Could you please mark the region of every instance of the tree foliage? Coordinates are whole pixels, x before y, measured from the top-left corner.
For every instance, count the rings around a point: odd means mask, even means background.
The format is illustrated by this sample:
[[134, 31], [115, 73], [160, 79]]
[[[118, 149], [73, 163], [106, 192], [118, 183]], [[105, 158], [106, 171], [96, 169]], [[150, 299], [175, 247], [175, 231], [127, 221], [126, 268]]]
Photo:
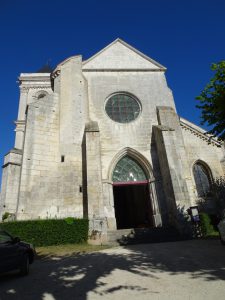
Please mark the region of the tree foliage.
[[208, 132], [209, 133], [220, 138], [220, 139], [225, 140], [225, 60], [215, 64], [211, 64], [211, 70], [215, 72], [213, 77], [201, 93], [196, 99], [201, 103], [195, 106], [201, 109], [201, 124], [206, 124], [212, 127]]

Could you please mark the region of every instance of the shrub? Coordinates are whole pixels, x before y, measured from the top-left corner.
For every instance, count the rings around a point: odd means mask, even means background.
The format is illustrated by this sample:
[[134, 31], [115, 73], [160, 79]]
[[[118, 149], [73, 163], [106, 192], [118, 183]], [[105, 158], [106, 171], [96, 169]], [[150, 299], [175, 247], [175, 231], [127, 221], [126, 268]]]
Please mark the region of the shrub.
[[216, 231], [210, 215], [209, 215], [205, 213], [200, 213], [201, 228], [203, 236], [215, 235], [215, 233]]
[[3, 222], [8, 221], [14, 221], [15, 219], [15, 214], [13, 213], [5, 212], [2, 216], [2, 220]]
[[5, 212], [2, 216], [2, 221], [5, 221], [10, 215], [10, 213], [9, 212]]
[[57, 219], [37, 220], [19, 221], [15, 221], [4, 223], [0, 223], [0, 226], [2, 229], [7, 231], [14, 236], [20, 237], [20, 239], [33, 244], [36, 246], [46, 246], [64, 244], [75, 243], [79, 243], [86, 242], [88, 237], [88, 219], [82, 219], [68, 218], [66, 219]]

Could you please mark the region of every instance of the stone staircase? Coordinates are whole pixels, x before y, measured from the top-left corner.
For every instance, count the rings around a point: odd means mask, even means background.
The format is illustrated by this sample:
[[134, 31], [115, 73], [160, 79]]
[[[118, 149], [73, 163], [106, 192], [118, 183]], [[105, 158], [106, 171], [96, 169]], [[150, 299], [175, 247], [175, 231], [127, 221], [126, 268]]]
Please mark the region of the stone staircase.
[[171, 227], [159, 227], [157, 228], [142, 228], [124, 229], [108, 231], [107, 233], [108, 237], [108, 244], [128, 245], [129, 244], [150, 243], [169, 242], [181, 240], [185, 240], [189, 237], [181, 235], [180, 234], [175, 228]]
[[109, 244], [120, 244], [119, 241], [123, 238], [130, 235], [131, 234], [133, 229], [119, 229], [117, 230], [111, 230], [107, 232], [107, 240]]

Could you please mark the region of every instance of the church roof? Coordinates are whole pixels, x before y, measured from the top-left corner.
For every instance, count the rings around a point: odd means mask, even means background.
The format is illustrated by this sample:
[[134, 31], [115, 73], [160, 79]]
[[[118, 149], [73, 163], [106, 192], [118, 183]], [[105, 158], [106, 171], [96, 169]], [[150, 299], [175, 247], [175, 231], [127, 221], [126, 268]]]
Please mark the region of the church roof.
[[189, 131], [195, 135], [208, 142], [208, 144], [212, 144], [218, 146], [216, 147], [221, 147], [222, 145], [222, 141], [218, 139], [218, 138], [211, 135], [207, 133], [207, 131], [193, 123], [181, 117], [180, 118], [180, 123], [182, 128]]
[[53, 69], [49, 64], [47, 64], [43, 65], [38, 71], [35, 72], [38, 73], [50, 73], [54, 70]]

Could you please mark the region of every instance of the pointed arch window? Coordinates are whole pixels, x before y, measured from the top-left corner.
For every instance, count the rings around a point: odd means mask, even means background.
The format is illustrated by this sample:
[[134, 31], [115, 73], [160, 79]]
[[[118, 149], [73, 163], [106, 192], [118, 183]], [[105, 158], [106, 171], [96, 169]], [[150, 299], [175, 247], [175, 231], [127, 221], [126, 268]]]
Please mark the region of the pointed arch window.
[[197, 193], [199, 197], [204, 197], [208, 195], [211, 189], [211, 175], [209, 170], [205, 165], [200, 162], [197, 162], [193, 167], [193, 173], [196, 186]]
[[137, 162], [132, 158], [128, 156], [124, 156], [116, 165], [114, 170], [112, 178], [113, 182], [131, 182], [146, 181], [147, 179], [147, 177], [143, 169], [138, 162]]

